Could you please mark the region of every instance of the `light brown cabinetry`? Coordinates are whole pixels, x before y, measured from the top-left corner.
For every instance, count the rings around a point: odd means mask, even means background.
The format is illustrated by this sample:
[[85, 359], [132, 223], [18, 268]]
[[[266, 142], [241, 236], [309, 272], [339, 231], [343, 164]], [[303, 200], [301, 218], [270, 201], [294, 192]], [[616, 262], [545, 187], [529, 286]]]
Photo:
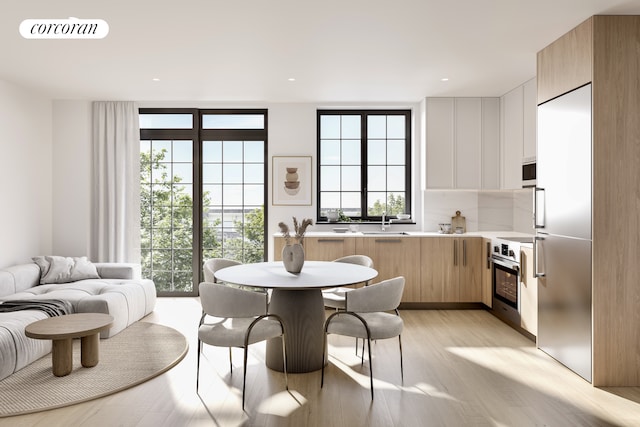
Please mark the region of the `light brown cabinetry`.
[[538, 53], [537, 58], [538, 104], [542, 103], [588, 83], [592, 81], [593, 39], [593, 18], [586, 21]]
[[420, 265], [421, 261], [420, 246], [420, 238], [408, 237], [403, 238], [397, 237], [360, 237], [354, 239], [356, 245], [355, 249], [356, 253], [369, 256], [373, 260], [374, 268], [379, 272], [373, 283], [399, 276], [405, 276], [405, 286], [401, 302], [421, 302], [421, 294]]
[[520, 254], [521, 260], [521, 268], [520, 305], [521, 327], [534, 335], [537, 335], [538, 311], [537, 280], [534, 276], [533, 253], [533, 249], [522, 246]]
[[[331, 261], [344, 256], [355, 254], [355, 238], [351, 237], [305, 237], [303, 241], [303, 245], [305, 252], [305, 260]], [[275, 237], [274, 242], [274, 259], [278, 261], [282, 259], [281, 252], [284, 245], [284, 238], [280, 237]]]
[[[315, 260], [330, 261], [343, 256], [355, 254], [368, 255], [373, 261], [374, 267], [379, 273], [372, 283], [403, 275], [406, 279], [402, 302], [409, 303], [475, 303], [483, 301], [483, 260], [487, 261], [482, 246], [483, 239], [478, 237], [378, 237], [335, 236], [335, 237], [304, 237], [305, 260]], [[274, 239], [274, 260], [280, 261], [284, 239], [277, 235]]]
[[422, 264], [421, 268], [422, 286], [422, 302], [480, 302], [482, 298], [482, 238], [437, 237], [421, 238]]
[[538, 104], [542, 103], [588, 83], [592, 83], [592, 301], [592, 381], [594, 386], [640, 386], [640, 335], [638, 331], [640, 316], [638, 305], [640, 298], [640, 264], [637, 259], [640, 248], [638, 213], [638, 187], [640, 172], [637, 162], [640, 157], [640, 104], [638, 96], [638, 77], [640, 73], [640, 16], [602, 16], [592, 17], [538, 53]]
[[493, 293], [492, 284], [492, 268], [490, 258], [492, 253], [491, 240], [483, 237], [482, 242], [482, 264], [483, 264], [481, 276], [482, 284], [482, 301], [487, 307], [491, 308], [492, 306]]

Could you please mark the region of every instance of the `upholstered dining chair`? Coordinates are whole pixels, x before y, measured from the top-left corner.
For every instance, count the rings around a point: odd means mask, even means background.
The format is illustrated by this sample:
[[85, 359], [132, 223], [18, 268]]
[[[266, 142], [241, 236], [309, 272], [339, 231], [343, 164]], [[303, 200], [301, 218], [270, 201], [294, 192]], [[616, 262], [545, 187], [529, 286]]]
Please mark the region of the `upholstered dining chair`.
[[242, 264], [241, 262], [229, 259], [223, 258], [213, 258], [205, 261], [203, 265], [204, 279], [205, 282], [218, 283], [218, 282], [214, 275], [216, 271], [225, 268], [233, 266]]
[[[218, 281], [215, 277], [215, 272], [221, 269], [242, 264], [242, 262], [225, 258], [212, 258], [205, 261], [203, 265], [204, 280], [205, 282], [216, 283], [225, 284]], [[239, 285], [232, 284], [229, 286], [241, 288], [245, 290], [255, 291], [264, 293], [268, 293], [267, 289], [262, 288]]]
[[203, 313], [199, 323], [198, 334], [196, 392], [199, 386], [199, 373], [202, 344], [229, 348], [230, 373], [233, 371], [232, 356], [232, 347], [244, 348], [243, 384], [242, 389], [243, 394], [242, 405], [244, 411], [248, 345], [276, 337], [282, 337], [285, 384], [288, 391], [288, 381], [286, 367], [286, 360], [285, 329], [281, 318], [277, 315], [268, 313], [268, 294], [260, 293], [209, 282], [204, 282], [199, 284], [199, 290]]
[[327, 319], [324, 326], [324, 338], [321, 389], [324, 382], [324, 355], [326, 351], [328, 334], [336, 334], [366, 339], [368, 344], [369, 369], [372, 401], [374, 396], [371, 349], [371, 340], [389, 339], [397, 336], [399, 341], [401, 377], [403, 381], [403, 367], [401, 334], [403, 330], [403, 322], [399, 314], [398, 307], [400, 303], [405, 283], [404, 277], [400, 276], [395, 278], [382, 281], [374, 285], [357, 289], [347, 293], [345, 309], [331, 314]]
[[[337, 310], [345, 308], [345, 294], [353, 290], [353, 288], [339, 287], [341, 288], [333, 288], [327, 289], [322, 292], [324, 304], [325, 307], [332, 308]], [[336, 262], [350, 263], [360, 265], [371, 268], [373, 268], [373, 260], [369, 257], [365, 255], [350, 255], [333, 260]], [[365, 286], [369, 285], [365, 282]]]

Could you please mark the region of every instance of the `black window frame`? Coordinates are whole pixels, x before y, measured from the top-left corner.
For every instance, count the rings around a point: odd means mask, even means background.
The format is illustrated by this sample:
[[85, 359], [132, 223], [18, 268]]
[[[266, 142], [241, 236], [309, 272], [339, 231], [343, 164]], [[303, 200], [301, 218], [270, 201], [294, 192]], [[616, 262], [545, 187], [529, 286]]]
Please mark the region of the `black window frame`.
[[367, 144], [368, 138], [367, 120], [368, 116], [394, 115], [405, 116], [405, 189], [404, 193], [405, 201], [405, 208], [404, 213], [411, 213], [412, 207], [412, 189], [411, 185], [412, 179], [411, 155], [412, 139], [412, 129], [411, 125], [412, 109], [317, 109], [316, 172], [316, 222], [328, 222], [327, 216], [322, 215], [321, 198], [321, 117], [331, 115], [359, 115], [361, 119], [360, 123], [361, 129], [360, 138], [361, 174], [360, 189], [361, 217], [350, 217], [350, 219], [365, 222], [378, 222], [382, 221], [382, 216], [369, 216], [367, 198], [368, 162]]
[[[203, 189], [202, 168], [202, 155], [203, 141], [215, 139], [238, 140], [248, 141], [253, 140], [264, 142], [264, 191], [263, 195], [264, 205], [264, 262], [268, 257], [269, 248], [268, 219], [268, 174], [269, 170], [268, 153], [268, 109], [209, 109], [187, 108], [150, 108], [139, 108], [139, 114], [191, 114], [193, 119], [192, 129], [181, 128], [167, 129], [158, 128], [148, 129], [140, 129], [140, 140], [191, 140], [193, 144], [192, 149], [193, 166], [192, 171], [193, 193], [192, 197], [194, 202], [192, 222], [193, 226], [193, 238], [192, 247], [193, 255], [192, 268], [197, 274], [192, 274], [193, 288], [192, 292], [180, 291], [158, 291], [158, 296], [166, 297], [181, 296], [198, 296], [198, 284], [204, 280], [202, 264], [203, 260], [202, 240], [203, 218], [202, 193]], [[264, 116], [264, 129], [202, 129], [202, 116], [212, 114], [260, 114]]]

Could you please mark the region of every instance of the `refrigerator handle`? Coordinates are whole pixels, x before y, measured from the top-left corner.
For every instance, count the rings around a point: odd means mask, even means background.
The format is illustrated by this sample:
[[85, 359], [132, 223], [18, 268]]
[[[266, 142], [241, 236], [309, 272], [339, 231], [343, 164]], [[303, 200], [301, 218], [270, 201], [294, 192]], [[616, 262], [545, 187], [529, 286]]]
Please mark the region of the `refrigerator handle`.
[[533, 253], [533, 258], [534, 276], [535, 278], [539, 278], [544, 277], [546, 273], [538, 271], [538, 241], [540, 241], [544, 240], [544, 238], [539, 236], [534, 236]]
[[[533, 206], [534, 210], [533, 217], [533, 225], [534, 229], [545, 228], [544, 219], [544, 188], [535, 187], [533, 193]], [[538, 198], [539, 193], [542, 193], [542, 199]]]

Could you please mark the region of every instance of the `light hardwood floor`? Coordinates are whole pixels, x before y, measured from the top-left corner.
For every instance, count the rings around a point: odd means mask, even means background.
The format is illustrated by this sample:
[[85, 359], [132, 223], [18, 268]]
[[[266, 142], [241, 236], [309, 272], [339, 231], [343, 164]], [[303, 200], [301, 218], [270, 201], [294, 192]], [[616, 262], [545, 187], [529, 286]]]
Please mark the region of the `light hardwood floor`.
[[264, 364], [264, 344], [251, 346], [248, 369], [246, 414], [241, 407], [242, 351], [234, 349], [234, 372], [230, 377], [227, 350], [205, 346], [205, 356], [202, 360], [200, 399], [195, 391], [196, 330], [200, 312], [199, 300], [195, 298], [161, 298], [154, 313], [143, 320], [168, 325], [182, 332], [189, 339], [190, 349], [184, 360], [169, 372], [134, 388], [90, 402], [36, 414], [0, 419], [0, 426], [324, 426], [595, 426], [640, 425], [640, 388], [599, 389], [595, 388], [535, 348], [534, 344], [485, 311], [443, 311], [403, 310], [401, 314], [406, 323], [403, 338], [405, 379], [403, 385], [400, 378], [398, 343], [395, 339], [379, 341], [373, 345], [373, 366], [375, 381], [375, 401], [370, 400], [367, 360], [362, 368], [359, 357], [354, 354], [354, 339], [330, 336], [330, 363], [327, 368], [324, 388], [320, 390], [320, 371], [307, 374], [289, 374], [290, 393], [285, 391], [283, 374], [271, 371]]

